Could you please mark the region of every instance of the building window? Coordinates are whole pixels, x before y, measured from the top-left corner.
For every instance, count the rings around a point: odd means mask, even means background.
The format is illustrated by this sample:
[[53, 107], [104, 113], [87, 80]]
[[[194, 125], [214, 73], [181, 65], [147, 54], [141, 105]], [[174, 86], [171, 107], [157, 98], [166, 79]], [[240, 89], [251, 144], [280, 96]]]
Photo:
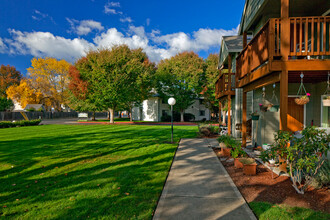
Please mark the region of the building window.
[[199, 104], [202, 105], [204, 104], [204, 99], [199, 99]]
[[205, 116], [205, 111], [204, 110], [200, 110], [199, 113], [200, 116]]

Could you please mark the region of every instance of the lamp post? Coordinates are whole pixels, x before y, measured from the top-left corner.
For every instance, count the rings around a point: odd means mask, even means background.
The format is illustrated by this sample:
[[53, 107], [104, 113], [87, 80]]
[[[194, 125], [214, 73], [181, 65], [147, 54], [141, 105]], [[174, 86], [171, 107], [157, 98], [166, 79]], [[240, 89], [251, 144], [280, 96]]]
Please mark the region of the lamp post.
[[173, 143], [173, 105], [177, 104], [176, 103], [176, 100], [172, 97], [168, 99], [168, 103], [171, 107], [171, 143]]

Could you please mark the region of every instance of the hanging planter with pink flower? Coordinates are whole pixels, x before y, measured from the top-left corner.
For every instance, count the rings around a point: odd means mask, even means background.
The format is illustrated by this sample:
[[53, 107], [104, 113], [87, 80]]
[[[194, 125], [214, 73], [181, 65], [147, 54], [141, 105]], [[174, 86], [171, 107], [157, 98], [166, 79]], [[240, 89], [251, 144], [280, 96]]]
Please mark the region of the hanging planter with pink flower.
[[310, 98], [310, 93], [306, 93], [306, 95], [299, 97], [295, 99], [296, 104], [300, 105], [304, 105], [308, 103], [310, 101], [309, 96]]
[[297, 98], [295, 98], [295, 103], [298, 105], [303, 105], [307, 104], [310, 100], [310, 98], [308, 98], [312, 95], [311, 94], [306, 92], [306, 90], [303, 84], [303, 79], [304, 75], [302, 72], [300, 76], [301, 78], [301, 82], [300, 86], [298, 90], [297, 96], [301, 96]]

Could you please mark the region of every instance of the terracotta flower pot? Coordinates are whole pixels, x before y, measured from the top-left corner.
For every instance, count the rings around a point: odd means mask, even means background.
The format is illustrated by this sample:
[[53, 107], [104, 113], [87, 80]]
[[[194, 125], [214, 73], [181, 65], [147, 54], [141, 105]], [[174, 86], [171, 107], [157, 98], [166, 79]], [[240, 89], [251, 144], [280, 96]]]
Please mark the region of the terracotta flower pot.
[[239, 169], [237, 168], [243, 168], [243, 164], [239, 161], [239, 158], [235, 158], [234, 160], [234, 164], [235, 168]]
[[222, 150], [223, 156], [228, 157], [232, 156], [231, 155], [231, 148], [222, 148]]
[[243, 173], [246, 175], [256, 175], [256, 169], [257, 163], [252, 163], [254, 164], [248, 164], [250, 165], [244, 164], [243, 167]]

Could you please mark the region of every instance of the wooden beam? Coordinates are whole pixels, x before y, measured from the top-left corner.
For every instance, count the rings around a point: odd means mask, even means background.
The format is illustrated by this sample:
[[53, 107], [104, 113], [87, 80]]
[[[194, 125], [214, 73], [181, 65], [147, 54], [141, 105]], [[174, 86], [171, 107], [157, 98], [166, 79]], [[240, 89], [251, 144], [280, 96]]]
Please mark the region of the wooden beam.
[[264, 86], [270, 85], [280, 81], [280, 72], [276, 72], [269, 75], [255, 81], [250, 84], [246, 85], [248, 86], [243, 87], [243, 91], [245, 92], [249, 92], [250, 91], [255, 90]]
[[316, 60], [310, 60], [302, 59], [300, 60], [290, 60], [286, 62], [283, 63], [283, 61], [273, 61], [271, 65], [271, 71], [281, 71], [284, 65], [287, 70], [290, 71], [326, 71], [330, 70], [330, 59]]
[[264, 76], [269, 74], [270, 72], [270, 64], [268, 63], [256, 70], [250, 74], [249, 74], [240, 80], [238, 84], [238, 88], [241, 88], [250, 83]]
[[280, 130], [288, 130], [287, 122], [288, 104], [288, 72], [287, 70], [283, 70], [280, 75]]
[[247, 45], [247, 32], [244, 32], [243, 35], [243, 50]]
[[242, 147], [246, 148], [247, 130], [247, 93], [243, 91], [243, 102], [242, 123]]
[[231, 95], [228, 95], [228, 135], [231, 135]]
[[285, 18], [289, 18], [289, 0], [281, 0], [281, 19]]

